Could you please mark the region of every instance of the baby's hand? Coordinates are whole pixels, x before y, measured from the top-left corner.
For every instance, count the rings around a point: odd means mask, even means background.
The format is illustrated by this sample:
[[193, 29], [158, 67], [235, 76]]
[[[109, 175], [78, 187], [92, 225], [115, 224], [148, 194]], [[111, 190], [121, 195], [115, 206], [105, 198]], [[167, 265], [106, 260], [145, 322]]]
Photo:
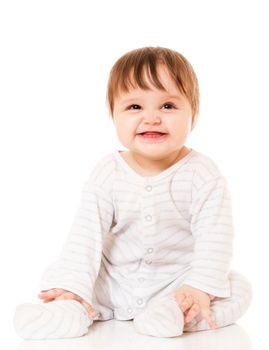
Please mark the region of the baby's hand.
[[205, 318], [208, 323], [210, 328], [213, 329], [218, 328], [213, 317], [212, 313], [210, 309], [210, 303], [214, 298], [214, 296], [208, 294], [200, 290], [187, 285], [183, 285], [177, 289], [174, 295], [177, 302], [179, 306], [184, 314], [184, 321], [187, 323], [191, 322], [200, 312], [204, 319]]
[[43, 291], [37, 296], [45, 303], [57, 300], [63, 300], [70, 299], [79, 301], [86, 309], [90, 317], [93, 318], [97, 315], [96, 311], [94, 310], [92, 306], [82, 299], [82, 298], [75, 294], [66, 290], [59, 288], [56, 288], [45, 291]]

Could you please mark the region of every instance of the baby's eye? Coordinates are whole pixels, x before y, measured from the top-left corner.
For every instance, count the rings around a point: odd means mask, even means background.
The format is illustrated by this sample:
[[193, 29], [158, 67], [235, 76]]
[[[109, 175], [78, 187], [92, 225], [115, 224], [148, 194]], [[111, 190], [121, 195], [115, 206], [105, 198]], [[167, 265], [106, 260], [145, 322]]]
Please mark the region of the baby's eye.
[[163, 105], [164, 109], [170, 109], [175, 108], [174, 104], [170, 103], [166, 103]]
[[140, 106], [136, 104], [133, 104], [129, 106], [128, 109], [133, 110], [137, 110], [141, 108]]

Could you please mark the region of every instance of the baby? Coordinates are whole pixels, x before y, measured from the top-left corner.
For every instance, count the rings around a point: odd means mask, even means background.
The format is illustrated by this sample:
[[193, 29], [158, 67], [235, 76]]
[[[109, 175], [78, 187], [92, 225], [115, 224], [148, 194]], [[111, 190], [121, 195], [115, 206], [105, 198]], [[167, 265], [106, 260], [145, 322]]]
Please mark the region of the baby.
[[132, 320], [137, 332], [158, 337], [174, 337], [186, 332], [214, 329], [235, 323], [246, 311], [251, 301], [251, 285], [245, 277], [230, 269], [233, 239], [233, 224], [229, 192], [225, 179], [212, 159], [201, 153], [184, 145], [196, 123], [199, 109], [199, 90], [196, 76], [190, 63], [179, 52], [159, 47], [146, 47], [126, 53], [114, 65], [109, 76], [107, 95], [109, 107], [119, 140], [128, 150], [109, 153], [99, 161], [84, 184], [80, 202], [68, 237], [59, 260], [48, 267], [42, 278], [40, 298], [44, 303], [18, 305], [14, 317], [14, 327], [23, 339], [48, 339], [78, 337], [86, 334], [92, 323], [111, 319]]

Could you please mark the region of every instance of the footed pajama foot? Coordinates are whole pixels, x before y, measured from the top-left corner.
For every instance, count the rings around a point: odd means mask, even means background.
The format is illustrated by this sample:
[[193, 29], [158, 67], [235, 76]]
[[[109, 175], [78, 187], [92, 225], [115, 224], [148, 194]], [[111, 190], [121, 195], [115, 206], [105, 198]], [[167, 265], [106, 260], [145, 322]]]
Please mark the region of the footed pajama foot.
[[42, 304], [27, 303], [18, 305], [16, 309], [13, 322], [14, 322], [14, 327], [19, 336], [20, 336], [24, 339], [50, 339], [65, 338], [80, 337], [88, 332], [88, 328], [94, 321], [89, 317], [85, 308], [80, 302], [73, 300], [60, 300], [58, 301], [54, 301]]
[[151, 300], [144, 310], [135, 317], [133, 321], [136, 330], [140, 333], [157, 337], [174, 337], [179, 336], [183, 333], [184, 323], [184, 316], [177, 303], [170, 295], [165, 297], [159, 298]]

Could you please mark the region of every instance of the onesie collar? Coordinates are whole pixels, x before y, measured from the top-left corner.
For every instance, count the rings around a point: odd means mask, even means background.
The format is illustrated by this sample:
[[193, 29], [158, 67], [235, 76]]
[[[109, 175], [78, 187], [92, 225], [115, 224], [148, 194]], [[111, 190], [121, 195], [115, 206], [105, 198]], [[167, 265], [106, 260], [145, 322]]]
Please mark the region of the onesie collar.
[[173, 172], [179, 169], [184, 164], [192, 157], [193, 157], [196, 152], [194, 149], [190, 148], [191, 150], [188, 154], [174, 164], [169, 167], [158, 174], [157, 175], [147, 176], [143, 176], [137, 173], [125, 160], [119, 153], [124, 151], [122, 150], [116, 150], [113, 154], [120, 164], [125, 170], [128, 174], [128, 175], [137, 180], [141, 183], [150, 182], [150, 183], [154, 182], [158, 182], [162, 179], [166, 178], [168, 176]]

